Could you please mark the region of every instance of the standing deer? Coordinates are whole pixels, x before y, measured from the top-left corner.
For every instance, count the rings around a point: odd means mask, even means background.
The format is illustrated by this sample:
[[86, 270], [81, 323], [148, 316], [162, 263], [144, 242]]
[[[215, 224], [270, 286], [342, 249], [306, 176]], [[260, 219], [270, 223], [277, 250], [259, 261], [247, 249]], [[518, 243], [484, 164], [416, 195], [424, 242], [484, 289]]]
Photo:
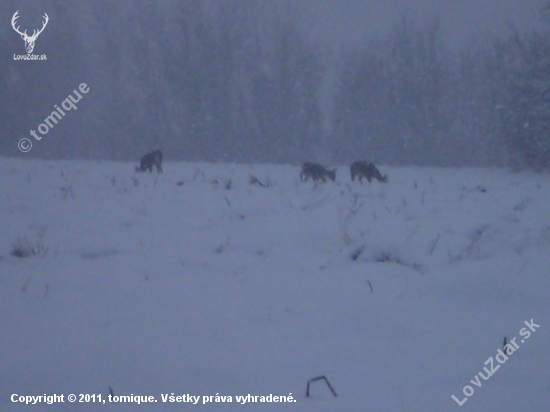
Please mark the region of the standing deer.
[[162, 161], [163, 155], [160, 150], [155, 150], [143, 156], [140, 162], [140, 166], [135, 168], [135, 172], [143, 172], [147, 170], [151, 173], [153, 166], [156, 166], [157, 173], [162, 173]]
[[335, 182], [336, 169], [330, 170], [325, 169], [323, 166], [309, 162], [305, 162], [302, 167], [302, 170], [300, 174], [301, 181], [307, 181], [311, 177], [313, 181], [321, 180], [325, 182], [329, 179]]
[[366, 177], [370, 184], [372, 178], [374, 178], [381, 182], [386, 183], [389, 179], [388, 175], [382, 176], [380, 172], [373, 163], [369, 163], [365, 161], [356, 161], [350, 166], [351, 178], [353, 182], [358, 175], [358, 179], [362, 184], [362, 178]]
[[21, 35], [22, 38], [25, 42], [25, 47], [28, 54], [31, 54], [33, 51], [37, 37], [39, 36], [46, 26], [49, 20], [48, 14], [44, 13], [44, 18], [45, 20], [41, 29], [39, 30], [34, 30], [31, 36], [26, 35], [26, 29], [23, 33], [19, 30], [19, 26], [16, 28], [16, 21], [19, 17], [18, 12], [20, 11], [16, 11], [12, 18], [11, 23], [13, 28], [17, 33]]

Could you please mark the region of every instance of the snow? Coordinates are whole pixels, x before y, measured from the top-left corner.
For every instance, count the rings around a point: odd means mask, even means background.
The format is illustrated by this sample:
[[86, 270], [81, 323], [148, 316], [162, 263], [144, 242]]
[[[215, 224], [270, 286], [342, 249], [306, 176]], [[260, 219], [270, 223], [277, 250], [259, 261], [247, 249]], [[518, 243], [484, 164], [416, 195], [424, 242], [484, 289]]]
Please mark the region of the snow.
[[[165, 163], [163, 174], [135, 173], [133, 163], [4, 159], [0, 160], [0, 411], [179, 411], [183, 410], [338, 411], [550, 411], [549, 347], [550, 187], [548, 174], [514, 173], [500, 169], [446, 169], [379, 167], [391, 177], [389, 183], [351, 182], [348, 167], [339, 167], [335, 183], [300, 182], [297, 166], [184, 163]], [[516, 336], [519, 348], [480, 388], [470, 383], [502, 346], [505, 335], [509, 341]], [[67, 394], [100, 394], [106, 400], [110, 390], [116, 395], [154, 396], [158, 403], [68, 403]], [[11, 395], [65, 394], [65, 403], [28, 405], [10, 402]], [[295, 402], [238, 404], [235, 396], [293, 396]], [[161, 394], [201, 396], [198, 405], [162, 402]], [[311, 383], [311, 397], [305, 397], [307, 381], [324, 374], [339, 395], [334, 398], [323, 381]], [[540, 327], [522, 344], [519, 332], [531, 318]], [[233, 403], [201, 403], [204, 395], [232, 396]], [[451, 397], [462, 398], [466, 384], [476, 391], [461, 408]], [[10, 255], [15, 246], [34, 250], [35, 254], [24, 258]], [[250, 174], [273, 185], [269, 187], [248, 184]]]

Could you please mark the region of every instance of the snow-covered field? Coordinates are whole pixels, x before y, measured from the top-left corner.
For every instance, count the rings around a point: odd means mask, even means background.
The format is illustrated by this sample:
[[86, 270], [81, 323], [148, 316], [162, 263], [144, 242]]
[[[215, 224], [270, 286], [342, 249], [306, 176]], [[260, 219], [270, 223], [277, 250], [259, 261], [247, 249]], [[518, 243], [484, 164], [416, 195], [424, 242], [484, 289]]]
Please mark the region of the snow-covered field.
[[[316, 412], [425, 411], [550, 411], [550, 175], [492, 169], [379, 168], [391, 176], [388, 184], [351, 182], [348, 168], [340, 166], [335, 183], [300, 182], [298, 166], [165, 163], [164, 174], [135, 173], [132, 163], [0, 159], [0, 411], [134, 411], [243, 410]], [[119, 395], [155, 396], [156, 404], [68, 403], [68, 394]], [[519, 346], [488, 380], [478, 378], [490, 356], [495, 360], [505, 337]], [[64, 394], [64, 403], [27, 406], [9, 401], [12, 396]], [[236, 396], [293, 396], [292, 403], [238, 403]], [[162, 394], [201, 396], [197, 405], [163, 402]], [[335, 398], [322, 380], [311, 384], [311, 397], [305, 397], [307, 380], [324, 374], [339, 395]], [[526, 339], [519, 332], [530, 319], [541, 326]], [[211, 402], [203, 405], [203, 395], [231, 396], [232, 403]], [[465, 385], [475, 391], [461, 407], [450, 396], [463, 401]], [[258, 179], [270, 188], [249, 184], [250, 174]]]

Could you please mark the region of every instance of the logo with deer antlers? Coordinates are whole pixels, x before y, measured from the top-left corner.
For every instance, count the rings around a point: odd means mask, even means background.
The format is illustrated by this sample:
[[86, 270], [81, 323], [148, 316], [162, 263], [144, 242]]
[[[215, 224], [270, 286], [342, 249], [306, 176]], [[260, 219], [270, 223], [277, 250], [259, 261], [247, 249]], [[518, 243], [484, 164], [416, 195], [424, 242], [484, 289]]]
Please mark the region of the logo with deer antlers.
[[49, 19], [48, 15], [45, 12], [43, 17], [45, 20], [41, 29], [39, 30], [34, 30], [31, 36], [27, 35], [26, 30], [22, 33], [19, 29], [19, 26], [16, 27], [16, 21], [19, 17], [18, 12], [20, 11], [16, 11], [11, 20], [11, 24], [14, 30], [19, 34], [20, 34], [25, 43], [25, 47], [28, 54], [32, 53], [35, 45], [35, 41], [44, 29], [48, 23]]

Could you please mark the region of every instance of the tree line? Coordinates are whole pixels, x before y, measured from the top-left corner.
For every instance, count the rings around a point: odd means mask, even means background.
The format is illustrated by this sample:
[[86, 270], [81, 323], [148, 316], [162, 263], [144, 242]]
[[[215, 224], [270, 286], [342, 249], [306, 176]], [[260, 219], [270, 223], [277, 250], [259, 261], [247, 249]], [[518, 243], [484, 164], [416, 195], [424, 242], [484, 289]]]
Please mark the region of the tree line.
[[[54, 105], [84, 81], [91, 89], [77, 113], [66, 119], [25, 155], [58, 158], [136, 159], [147, 151], [160, 147], [168, 159], [245, 162], [300, 163], [306, 159], [334, 163], [348, 163], [361, 157], [377, 163], [443, 166], [486, 165], [550, 168], [550, 29], [525, 33], [515, 31], [475, 49], [453, 50], [448, 47], [438, 18], [419, 22], [404, 14], [387, 35], [366, 41], [360, 49], [335, 56], [307, 41], [293, 8], [284, 2], [250, 0], [159, 2], [139, 0], [128, 2], [53, 3], [49, 25], [37, 41], [35, 53], [47, 53], [47, 62], [10, 61], [12, 54], [24, 53], [21, 39], [9, 28], [2, 28], [0, 75], [0, 138], [2, 155], [17, 155], [16, 143], [53, 111]], [[16, 2], [9, 0], [0, 6], [1, 15], [9, 16]], [[40, 16], [44, 11], [35, 6], [31, 13]]]

